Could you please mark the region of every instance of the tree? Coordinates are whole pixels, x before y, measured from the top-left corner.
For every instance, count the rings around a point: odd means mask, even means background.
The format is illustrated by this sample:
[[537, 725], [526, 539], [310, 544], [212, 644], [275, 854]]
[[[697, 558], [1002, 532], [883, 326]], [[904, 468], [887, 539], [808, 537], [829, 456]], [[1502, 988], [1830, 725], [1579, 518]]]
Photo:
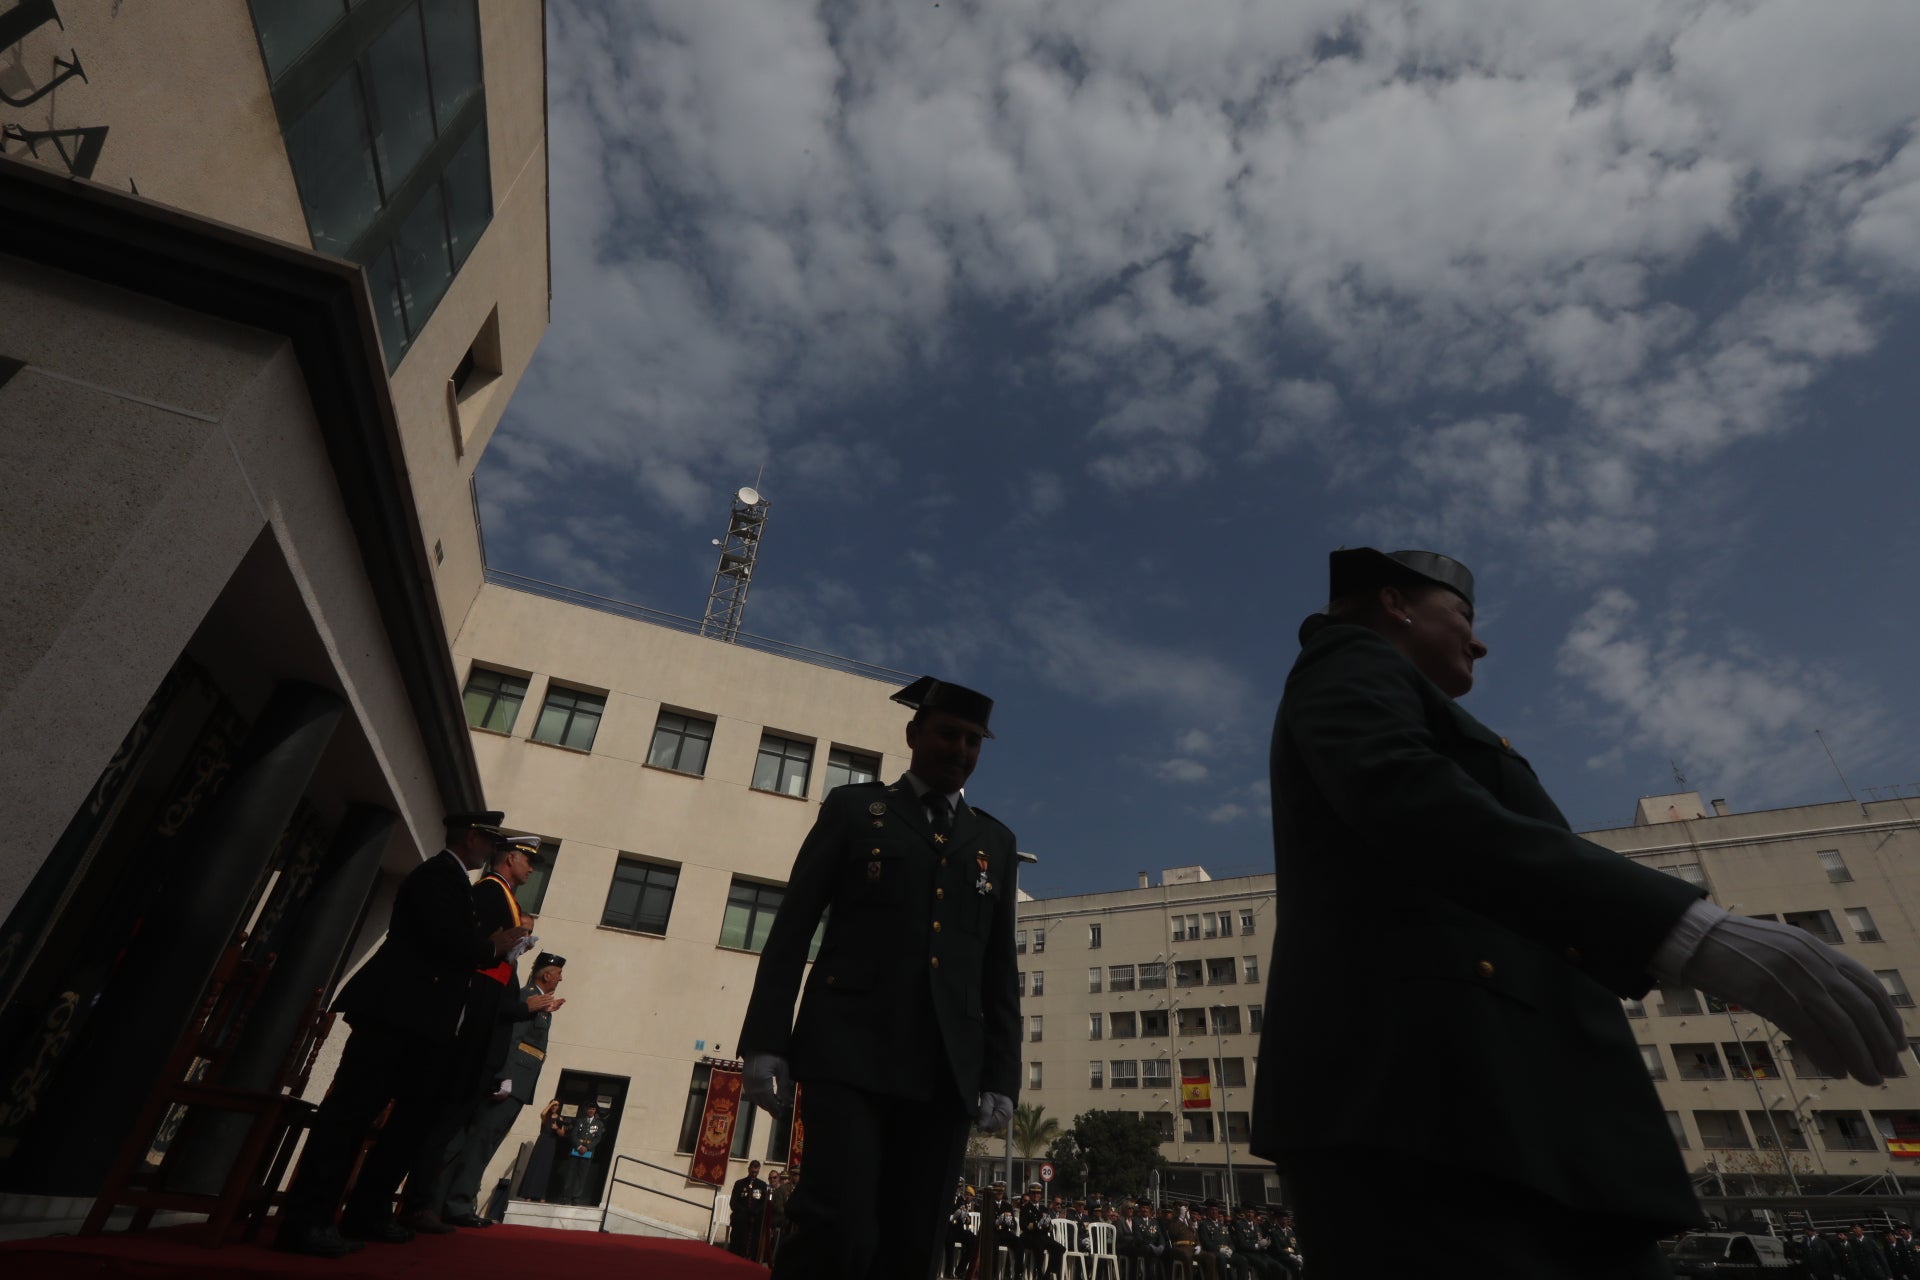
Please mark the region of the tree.
[[1012, 1143], [1026, 1161], [1030, 1161], [1060, 1135], [1062, 1130], [1058, 1119], [1044, 1116], [1044, 1106], [1023, 1103], [1017, 1106], [1011, 1122]]
[[1139, 1195], [1147, 1190], [1150, 1173], [1165, 1166], [1156, 1128], [1135, 1113], [1112, 1111], [1089, 1111], [1076, 1117], [1064, 1145], [1070, 1145], [1076, 1165], [1084, 1164], [1084, 1178], [1092, 1190], [1116, 1196]]
[[1088, 1181], [1086, 1169], [1073, 1132], [1069, 1131], [1055, 1138], [1048, 1149], [1047, 1158], [1054, 1165], [1055, 1173], [1054, 1183], [1061, 1193], [1071, 1198], [1079, 1195], [1082, 1184]]

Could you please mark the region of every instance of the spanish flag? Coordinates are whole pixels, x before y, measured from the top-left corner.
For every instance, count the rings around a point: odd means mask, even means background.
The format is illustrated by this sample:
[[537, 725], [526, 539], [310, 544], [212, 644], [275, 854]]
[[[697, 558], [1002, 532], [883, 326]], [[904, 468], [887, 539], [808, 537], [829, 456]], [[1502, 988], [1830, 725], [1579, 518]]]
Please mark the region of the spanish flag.
[[1208, 1075], [1183, 1076], [1181, 1083], [1182, 1108], [1190, 1110], [1207, 1110], [1211, 1108], [1210, 1084]]

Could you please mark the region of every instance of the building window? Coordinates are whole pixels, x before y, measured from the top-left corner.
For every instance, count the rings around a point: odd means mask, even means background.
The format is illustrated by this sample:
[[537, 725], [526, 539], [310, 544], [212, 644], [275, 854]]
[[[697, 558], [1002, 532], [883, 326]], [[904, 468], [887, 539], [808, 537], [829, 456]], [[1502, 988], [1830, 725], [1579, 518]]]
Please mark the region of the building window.
[[1207, 980], [1210, 985], [1220, 985], [1235, 984], [1237, 980], [1235, 963], [1231, 958], [1217, 958], [1206, 960]]
[[1221, 911], [1219, 915], [1219, 935], [1223, 937], [1232, 937], [1234, 933], [1233, 913], [1229, 911]]
[[1114, 1011], [1111, 1016], [1111, 1036], [1116, 1040], [1136, 1038], [1138, 1032], [1138, 1024], [1137, 1015], [1130, 1011]]
[[1166, 1038], [1169, 1033], [1169, 1020], [1167, 1011], [1162, 1009], [1140, 1011], [1141, 1034], [1144, 1038]]
[[1658, 1010], [1659, 1016], [1698, 1016], [1702, 1011], [1697, 992], [1690, 988], [1677, 988], [1661, 987], [1657, 989], [1659, 995]]
[[1871, 916], [1869, 909], [1862, 908], [1846, 908], [1845, 912], [1849, 925], [1855, 936], [1855, 940], [1862, 943], [1877, 943], [1883, 940]]
[[1100, 993], [1102, 989], [1102, 969], [1098, 965], [1088, 968], [1088, 993]]
[[1858, 1111], [1815, 1111], [1816, 1122], [1824, 1145], [1830, 1151], [1876, 1151], [1878, 1147], [1871, 1128]]
[[756, 1105], [742, 1098], [740, 1102], [733, 1131], [730, 1156], [734, 1160], [743, 1160], [748, 1157], [750, 1145], [758, 1109]]
[[1108, 967], [1107, 973], [1108, 989], [1115, 993], [1130, 992], [1134, 990], [1134, 967], [1130, 965], [1114, 965]]
[[1188, 988], [1201, 985], [1204, 979], [1202, 961], [1196, 960], [1175, 961], [1174, 978], [1176, 988]]
[[605, 707], [605, 696], [550, 685], [532, 736], [534, 740], [582, 751], [591, 751]]
[[1033, 971], [1032, 976], [1032, 995], [1038, 997], [1044, 995], [1044, 971]]
[[1180, 1035], [1184, 1037], [1198, 1037], [1208, 1034], [1206, 1010], [1198, 1008], [1184, 1008], [1177, 1010], [1177, 1026]]
[[1842, 940], [1830, 913], [1824, 910], [1816, 911], [1790, 912], [1783, 913], [1782, 919], [1783, 923], [1803, 929], [1830, 945], [1840, 945]]
[[1248, 1010], [1248, 1025], [1249, 1033], [1257, 1035], [1263, 1031], [1263, 1005], [1249, 1005]]
[[1016, 954], [1027, 954], [1027, 932], [1024, 930], [1017, 930], [1015, 937], [1015, 950]]
[[1747, 1150], [1752, 1146], [1740, 1112], [1732, 1110], [1699, 1110], [1694, 1112], [1694, 1119], [1704, 1148]]
[[1211, 1143], [1215, 1141], [1214, 1124], [1214, 1115], [1210, 1112], [1183, 1112], [1185, 1131], [1183, 1137], [1185, 1142], [1200, 1143]]
[[1037, 1061], [1029, 1062], [1027, 1088], [1037, 1090], [1042, 1088], [1043, 1064]]
[[1677, 1111], [1666, 1111], [1666, 1115], [1670, 1130], [1679, 1149], [1684, 1150], [1689, 1149], [1689, 1142], [1682, 1118]]
[[[1213, 939], [1219, 936], [1218, 916], [1210, 912], [1203, 915], [1204, 939]], [[1189, 934], [1190, 938], [1194, 936], [1190, 929]]]
[[470, 672], [464, 693], [464, 702], [469, 726], [505, 734], [511, 732], [528, 688], [527, 678], [475, 666]]
[[721, 947], [758, 953], [763, 949], [768, 932], [784, 896], [784, 888], [734, 878], [724, 912], [722, 930], [719, 941]]
[[1131, 1089], [1139, 1087], [1137, 1060], [1111, 1060], [1110, 1065], [1111, 1089]]
[[1249, 1113], [1245, 1111], [1229, 1111], [1225, 1113], [1227, 1142], [1244, 1144], [1250, 1141], [1250, 1130]]
[[767, 1147], [766, 1158], [767, 1162], [773, 1164], [787, 1164], [791, 1154], [791, 1143], [794, 1115], [790, 1109], [785, 1115], [774, 1113], [771, 1118], [772, 1130]]
[[1840, 850], [1818, 850], [1818, 856], [1831, 884], [1851, 882], [1853, 878]]
[[1898, 970], [1874, 971], [1876, 977], [1880, 979], [1894, 1005], [1901, 1007], [1913, 1007], [1914, 1001]]
[[828, 794], [839, 786], [871, 782], [878, 779], [881, 765], [880, 757], [853, 751], [847, 748], [833, 747], [829, 751], [824, 788]]
[[665, 935], [677, 884], [679, 867], [649, 861], [623, 854], [618, 860], [601, 921], [605, 926], [658, 935]]
[[702, 1062], [694, 1064], [676, 1148], [679, 1153], [691, 1154], [696, 1150], [711, 1076], [711, 1064]]
[[1040, 1043], [1043, 1038], [1043, 1017], [1039, 1015], [1032, 1015], [1029, 1020], [1029, 1043]]
[[1243, 908], [1240, 912], [1240, 936], [1251, 936], [1256, 932], [1255, 911]]
[[704, 775], [714, 730], [714, 722], [674, 712], [661, 710], [649, 750], [647, 763], [656, 767], [699, 776]]
[[1697, 863], [1683, 863], [1668, 869], [1670, 873], [1687, 882], [1697, 886], [1706, 887], [1707, 881], [1701, 866]]
[[813, 743], [784, 737], [769, 732], [763, 734], [756, 762], [752, 784], [753, 789], [805, 798], [813, 753]]
[[1016, 971], [1017, 991], [1018, 995], [1023, 998], [1028, 994], [1027, 989], [1027, 976], [1025, 971]]
[[539, 847], [541, 865], [533, 867], [530, 871], [527, 881], [513, 892], [522, 913], [532, 914], [540, 911], [555, 868], [559, 846], [557, 842], [542, 840]]
[[1796, 1075], [1803, 1079], [1826, 1079], [1833, 1078], [1828, 1070], [1809, 1055], [1802, 1055], [1797, 1052], [1794, 1042], [1786, 1041], [1783, 1047]]
[[1090, 1012], [1088, 1016], [1089, 1020], [1089, 1028], [1088, 1039], [1093, 1040], [1101, 1040], [1103, 1036], [1103, 1014], [1099, 1012]]
[[1033, 933], [1032, 949], [1035, 954], [1045, 953], [1046, 928], [1036, 928]]
[[1243, 957], [1243, 981], [1250, 984], [1259, 982], [1259, 960], [1257, 954]]
[[1746, 1118], [1756, 1141], [1761, 1148], [1776, 1149], [1774, 1134], [1778, 1132], [1778, 1145], [1788, 1150], [1803, 1151], [1808, 1149], [1806, 1137], [1794, 1112], [1777, 1109], [1770, 1114], [1764, 1111], [1747, 1111]]
[[1097, 1060], [1092, 1060], [1088, 1062], [1089, 1072], [1089, 1088], [1093, 1090], [1102, 1090], [1104, 1085], [1104, 1062]]
[[1716, 1045], [1709, 1042], [1698, 1043], [1676, 1043], [1671, 1048], [1677, 1069], [1678, 1077], [1683, 1080], [1721, 1080], [1727, 1077]]
[[1090, 923], [1088, 927], [1089, 935], [1088, 945], [1090, 949], [1096, 949], [1102, 947], [1102, 925], [1098, 923]]
[[1622, 1001], [1623, 1010], [1626, 1016], [1631, 1019], [1638, 1018], [1643, 1018], [1647, 1016], [1644, 1003], [1637, 999], [1627, 999]]
[[1164, 962], [1144, 962], [1138, 966], [1138, 986], [1141, 991], [1166, 989], [1166, 975]]
[[1155, 1140], [1162, 1144], [1174, 1141], [1175, 1126], [1173, 1114], [1165, 1111], [1142, 1112], [1142, 1117], [1153, 1127]]
[[1142, 1087], [1165, 1089], [1171, 1088], [1172, 1083], [1171, 1062], [1165, 1059], [1149, 1059], [1142, 1062]]
[[1761, 1080], [1780, 1079], [1780, 1074], [1770, 1046], [1763, 1038], [1720, 1043], [1731, 1077], [1744, 1080], [1754, 1079]]
[[1650, 1077], [1655, 1080], [1664, 1080], [1666, 1076], [1665, 1068], [1658, 1045], [1638, 1045], [1638, 1047]]
[[1213, 1006], [1209, 1011], [1215, 1035], [1241, 1035], [1241, 1021], [1239, 1006]]

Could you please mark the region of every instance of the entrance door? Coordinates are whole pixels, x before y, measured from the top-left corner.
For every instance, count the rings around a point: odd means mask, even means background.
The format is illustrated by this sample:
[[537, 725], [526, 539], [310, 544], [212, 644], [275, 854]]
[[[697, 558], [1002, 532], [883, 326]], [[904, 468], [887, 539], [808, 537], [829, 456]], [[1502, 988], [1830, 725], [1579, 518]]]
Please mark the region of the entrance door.
[[574, 1154], [577, 1148], [571, 1140], [557, 1161], [556, 1176], [564, 1172], [563, 1193], [552, 1198], [560, 1202], [581, 1205], [600, 1205], [617, 1146], [617, 1138], [630, 1078], [563, 1070], [556, 1093], [561, 1105], [563, 1118], [576, 1125], [592, 1105], [602, 1126], [589, 1158], [581, 1159]]

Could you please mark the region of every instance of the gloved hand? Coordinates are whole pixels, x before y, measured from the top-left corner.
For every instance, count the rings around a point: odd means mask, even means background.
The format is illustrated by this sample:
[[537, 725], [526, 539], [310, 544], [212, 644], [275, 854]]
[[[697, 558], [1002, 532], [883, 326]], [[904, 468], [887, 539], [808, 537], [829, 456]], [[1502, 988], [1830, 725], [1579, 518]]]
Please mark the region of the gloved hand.
[[765, 1053], [753, 1053], [746, 1056], [743, 1066], [743, 1092], [748, 1100], [764, 1110], [777, 1114], [784, 1113], [792, 1107], [793, 1090], [788, 1062], [781, 1056]]
[[1898, 1072], [1906, 1035], [1898, 1012], [1880, 981], [1864, 965], [1793, 926], [1735, 915], [1702, 900], [1693, 904], [1674, 931], [1676, 936], [1698, 931], [1698, 943], [1671, 976], [1771, 1019], [1792, 1039], [1797, 1049], [1834, 1075], [1849, 1075], [1871, 1086]]
[[995, 1133], [1006, 1127], [1012, 1118], [1013, 1106], [1011, 1099], [1004, 1095], [993, 1093], [982, 1093], [979, 1098], [975, 1122], [976, 1127], [984, 1133]]
[[502, 1079], [498, 1082], [498, 1088], [492, 1096], [492, 1101], [502, 1101], [511, 1095], [511, 1089], [512, 1083], [510, 1079]]
[[517, 962], [518, 958], [534, 947], [539, 940], [536, 936], [529, 935], [515, 942], [506, 955], [505, 960], [509, 963]]

